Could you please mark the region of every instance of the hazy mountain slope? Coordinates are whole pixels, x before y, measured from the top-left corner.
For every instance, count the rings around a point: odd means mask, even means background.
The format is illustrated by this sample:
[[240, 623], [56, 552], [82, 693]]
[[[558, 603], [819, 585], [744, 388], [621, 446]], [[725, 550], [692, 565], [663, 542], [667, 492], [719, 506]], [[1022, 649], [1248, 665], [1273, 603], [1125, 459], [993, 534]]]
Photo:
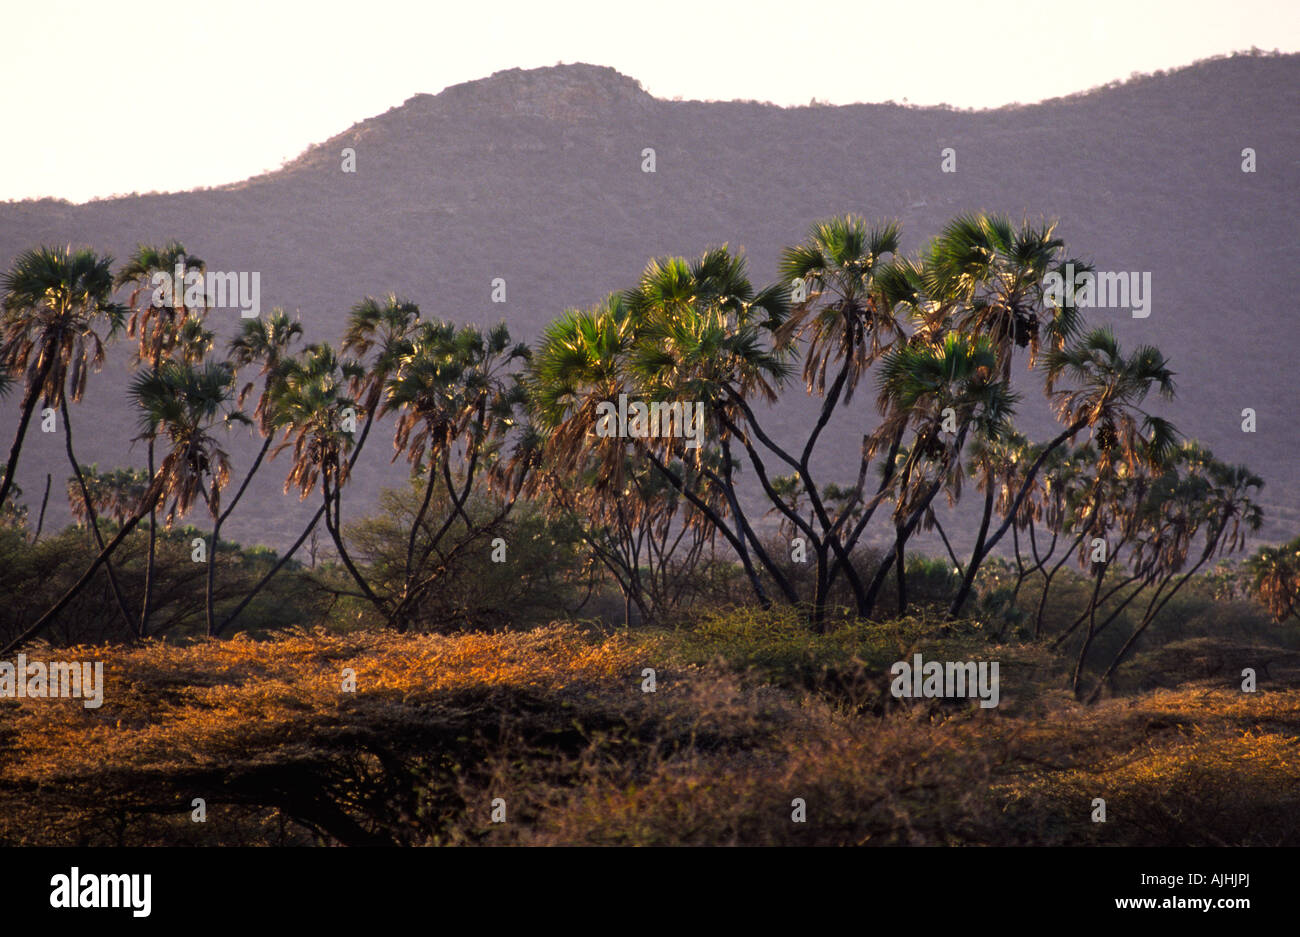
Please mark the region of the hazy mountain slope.
[[[813, 220], [844, 211], [903, 221], [906, 250], [914, 251], [958, 211], [983, 210], [1055, 218], [1072, 250], [1105, 270], [1152, 271], [1154, 299], [1149, 319], [1098, 309], [1091, 321], [1112, 323], [1125, 345], [1152, 341], [1172, 358], [1181, 398], [1162, 411], [1224, 458], [1247, 462], [1267, 478], [1268, 538], [1292, 537], [1300, 526], [1300, 471], [1293, 363], [1300, 349], [1287, 282], [1300, 265], [1293, 225], [1300, 172], [1300, 56], [1226, 58], [1043, 104], [978, 112], [882, 105], [782, 109], [771, 105], [660, 101], [611, 69], [581, 65], [504, 73], [412, 99], [304, 153], [280, 171], [222, 189], [106, 200], [79, 206], [49, 201], [0, 204], [0, 264], [7, 267], [20, 250], [44, 242], [86, 243], [123, 259], [136, 242], [180, 239], [214, 269], [261, 271], [263, 310], [279, 305], [301, 312], [309, 340], [337, 341], [347, 308], [365, 294], [394, 290], [419, 302], [426, 315], [483, 323], [503, 318], [529, 340], [557, 313], [628, 285], [654, 254], [693, 253], [724, 240], [746, 248], [755, 281], [772, 280], [781, 247], [799, 240]], [[72, 415], [79, 456], [104, 466], [144, 461], [125, 402], [126, 348], [121, 347]], [[268, 508], [238, 512], [227, 529], [237, 538], [283, 544], [307, 509], [289, 512], [277, 494], [287, 469], [282, 457], [250, 493]], [[46, 471], [54, 472], [54, 521], [66, 520], [62, 439], [36, 432], [24, 451], [19, 479], [29, 503], [38, 499]], [[844, 482], [875, 412], [866, 388], [825, 439], [824, 468]], [[383, 484], [402, 477], [405, 463], [388, 468], [390, 432], [380, 429], [356, 480], [349, 515], [355, 519]], [[809, 406], [796, 387], [772, 419], [782, 432], [800, 429]], [[1040, 436], [1049, 428], [1040, 395], [1032, 390], [1023, 407], [1025, 428]], [[11, 395], [0, 414], [0, 438], [8, 448], [18, 401]], [[496, 275], [507, 279], [508, 303], [492, 305], [488, 284]], [[958, 173], [940, 173], [940, 149], [956, 148]], [[1240, 410], [1258, 410], [1259, 433], [1241, 433]], [[358, 173], [340, 172], [340, 150], [356, 147]], [[1259, 172], [1241, 173], [1241, 150], [1257, 150]], [[642, 148], [656, 149], [657, 173], [641, 172]], [[226, 335], [237, 323], [237, 312], [214, 313]]]

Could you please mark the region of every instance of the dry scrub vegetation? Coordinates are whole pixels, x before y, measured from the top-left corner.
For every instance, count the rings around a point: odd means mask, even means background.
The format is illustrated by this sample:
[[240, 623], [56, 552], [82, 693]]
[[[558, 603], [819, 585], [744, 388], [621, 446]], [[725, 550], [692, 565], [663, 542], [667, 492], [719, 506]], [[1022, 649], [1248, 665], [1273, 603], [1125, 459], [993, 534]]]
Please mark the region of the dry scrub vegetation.
[[[1230, 671], [1084, 706], [1063, 689], [1068, 664], [1036, 646], [998, 644], [972, 624], [927, 631], [915, 620], [812, 636], [762, 612], [740, 612], [681, 631], [615, 631], [566, 622], [527, 632], [430, 636], [292, 631], [267, 638], [48, 650], [60, 659], [105, 660], [105, 705], [92, 711], [76, 700], [4, 700], [0, 712], [0, 842], [7, 844], [457, 844], [1275, 844], [1300, 842], [1300, 696], [1292, 652], [1278, 651], [1257, 693], [1243, 693]], [[992, 711], [953, 701], [900, 702], [888, 696], [887, 664], [923, 644], [926, 657], [1001, 660], [1002, 705]], [[1200, 658], [1232, 660], [1242, 649], [1200, 641]], [[1108, 823], [1089, 821], [1094, 797], [1106, 798]], [[790, 822], [794, 797], [807, 800], [808, 823]], [[508, 822], [491, 823], [491, 801], [506, 799]], [[644, 667], [656, 668], [657, 692], [640, 690]], [[206, 800], [207, 822], [190, 821], [195, 797]], [[356, 692], [341, 692], [344, 668], [355, 670]]]

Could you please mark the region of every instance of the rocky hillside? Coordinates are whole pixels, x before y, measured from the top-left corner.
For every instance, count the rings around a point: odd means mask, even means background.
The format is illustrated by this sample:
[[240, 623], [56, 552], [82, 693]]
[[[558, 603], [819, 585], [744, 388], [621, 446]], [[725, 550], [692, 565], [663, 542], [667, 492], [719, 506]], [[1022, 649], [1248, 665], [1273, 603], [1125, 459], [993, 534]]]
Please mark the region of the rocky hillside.
[[[751, 102], [671, 102], [650, 97], [632, 78], [590, 64], [507, 72], [413, 98], [310, 149], [278, 171], [219, 189], [118, 198], [77, 205], [51, 200], [0, 204], [0, 264], [6, 267], [22, 249], [44, 242], [88, 244], [122, 259], [137, 242], [178, 238], [215, 269], [261, 272], [263, 310], [278, 304], [301, 313], [310, 340], [337, 340], [348, 306], [364, 295], [393, 290], [419, 302], [427, 315], [487, 323], [504, 317], [518, 336], [532, 339], [552, 316], [629, 284], [651, 256], [694, 252], [724, 241], [745, 247], [755, 281], [774, 280], [779, 252], [818, 218], [847, 211], [903, 221], [906, 250], [915, 251], [958, 211], [979, 210], [1056, 219], [1073, 252], [1104, 270], [1151, 272], [1153, 295], [1149, 318], [1097, 309], [1091, 321], [1112, 323], [1126, 345], [1152, 341], [1172, 358], [1181, 397], [1162, 411], [1224, 458], [1247, 462], [1267, 479], [1268, 539], [1292, 536], [1300, 526], [1300, 471], [1293, 364], [1299, 349], [1287, 279], [1300, 265], [1293, 223], [1300, 178], [1300, 55], [1223, 58], [1034, 105], [975, 111], [879, 104], [785, 108]], [[74, 415], [80, 457], [107, 466], [145, 461], [124, 401], [127, 350], [119, 347]], [[250, 493], [268, 507], [236, 513], [229, 529], [238, 538], [281, 545], [298, 523], [278, 489], [288, 467], [274, 464]], [[68, 516], [60, 493], [66, 472], [61, 437], [36, 433], [25, 450], [19, 478], [29, 500], [38, 499], [46, 471], [54, 473], [55, 523]], [[823, 471], [845, 482], [875, 410], [863, 394], [825, 442]], [[387, 441], [381, 433], [356, 479], [351, 517], [372, 502], [380, 485], [401, 480], [405, 462], [389, 466]], [[772, 417], [779, 433], [798, 431], [809, 405], [796, 387]], [[1035, 392], [1023, 406], [1023, 427], [1040, 436], [1049, 428], [1046, 408]], [[0, 438], [11, 438], [17, 406], [12, 396], [0, 414]], [[1241, 432], [1242, 408], [1258, 411], [1258, 433]], [[489, 300], [494, 276], [507, 280], [507, 303]], [[956, 151], [957, 173], [940, 172], [940, 152]], [[356, 149], [356, 173], [340, 171], [343, 148]], [[226, 335], [238, 324], [236, 311], [214, 313]], [[1245, 147], [1257, 151], [1258, 172], [1240, 171]], [[655, 149], [656, 172], [642, 172], [642, 151]], [[125, 135], [116, 146], [154, 145]]]

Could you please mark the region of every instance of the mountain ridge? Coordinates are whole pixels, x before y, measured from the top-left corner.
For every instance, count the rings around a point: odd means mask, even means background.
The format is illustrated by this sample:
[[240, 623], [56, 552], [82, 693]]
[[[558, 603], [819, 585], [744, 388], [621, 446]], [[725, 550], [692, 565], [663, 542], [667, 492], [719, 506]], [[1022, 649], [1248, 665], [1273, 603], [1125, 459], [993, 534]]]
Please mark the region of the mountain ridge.
[[[773, 281], [781, 247], [800, 241], [812, 221], [847, 212], [902, 221], [905, 253], [914, 253], [955, 214], [977, 210], [1056, 220], [1071, 251], [1105, 269], [1153, 272], [1152, 318], [1138, 321], [1101, 310], [1089, 322], [1111, 325], [1126, 347], [1151, 341], [1170, 356], [1184, 396], [1167, 411], [1188, 435], [1203, 438], [1220, 457], [1248, 463], [1266, 477], [1272, 540], [1294, 535], [1300, 518], [1300, 481], [1288, 362], [1300, 348], [1288, 318], [1288, 276], [1300, 259], [1290, 220], [1300, 186], [1300, 56], [1242, 55], [1034, 104], [979, 111], [883, 104], [789, 107], [751, 102], [669, 101], [651, 96], [634, 80], [602, 65], [512, 69], [409, 100], [308, 148], [278, 170], [219, 187], [71, 203], [51, 200], [0, 203], [0, 262], [6, 269], [20, 250], [42, 243], [85, 243], [122, 260], [137, 243], [177, 238], [215, 269], [261, 271], [264, 311], [277, 304], [302, 313], [308, 341], [337, 341], [347, 309], [363, 296], [393, 291], [419, 302], [426, 315], [484, 323], [504, 318], [518, 337], [531, 339], [564, 308], [590, 306], [610, 291], [630, 285], [651, 257], [695, 253], [724, 241], [744, 249], [756, 284]], [[124, 400], [126, 348], [120, 343], [73, 415], [80, 460], [105, 466], [143, 463]], [[827, 433], [833, 448], [818, 465], [827, 481], [843, 482], [874, 412], [856, 403]], [[372, 504], [379, 484], [401, 483], [402, 465], [388, 468], [381, 426], [358, 476], [352, 518]], [[18, 476], [29, 500], [40, 495], [45, 471], [65, 475], [61, 441], [48, 436], [25, 449]], [[232, 535], [282, 544], [307, 504], [271, 524], [232, 517]], [[771, 418], [777, 435], [798, 435], [810, 405], [796, 384]], [[273, 504], [287, 468], [277, 459], [250, 489], [250, 498]], [[1025, 408], [1024, 427], [1037, 435], [1051, 427], [1039, 399]], [[1248, 405], [1259, 410], [1259, 434], [1240, 433], [1240, 410]], [[489, 284], [499, 275], [509, 282], [506, 305], [491, 303]], [[10, 438], [15, 422], [11, 397], [0, 412], [0, 435]], [[1259, 172], [1240, 172], [1242, 148], [1258, 151]], [[224, 340], [237, 325], [237, 318], [217, 311], [215, 323]], [[342, 147], [356, 149], [357, 173], [341, 172]], [[957, 173], [939, 171], [944, 147], [956, 149]], [[656, 173], [640, 171], [645, 147], [656, 149]], [[236, 445], [236, 478], [249, 459]]]

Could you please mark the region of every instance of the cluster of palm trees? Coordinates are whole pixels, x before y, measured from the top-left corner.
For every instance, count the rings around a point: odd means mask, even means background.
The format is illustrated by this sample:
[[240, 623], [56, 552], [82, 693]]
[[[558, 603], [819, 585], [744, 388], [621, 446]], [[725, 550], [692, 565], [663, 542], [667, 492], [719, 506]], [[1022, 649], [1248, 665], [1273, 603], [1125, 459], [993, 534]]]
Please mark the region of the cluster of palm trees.
[[[399, 631], [417, 624], [420, 604], [481, 526], [465, 508], [480, 486], [492, 493], [498, 522], [523, 495], [575, 522], [593, 555], [647, 620], [668, 613], [706, 547], [729, 549], [759, 603], [786, 602], [806, 607], [811, 628], [828, 629], [831, 589], [848, 587], [858, 616], [873, 617], [883, 586], [894, 577], [900, 612], [907, 610], [906, 552], [918, 530], [939, 530], [960, 577], [947, 614], [962, 615], [986, 561], [1010, 539], [1018, 573], [1015, 592], [1034, 574], [1044, 581], [1036, 628], [1056, 571], [1075, 556], [1094, 578], [1093, 600], [1073, 629], [1084, 635], [1079, 668], [1100, 631], [1140, 592], [1148, 604], [1120, 659], [1169, 599], [1210, 557], [1239, 549], [1244, 531], [1259, 524], [1258, 479], [1244, 468], [1224, 466], [1144, 407], [1149, 395], [1173, 396], [1173, 372], [1154, 346], [1125, 352], [1108, 329], [1087, 327], [1079, 310], [1044, 289], [1048, 273], [1090, 267], [1068, 254], [1053, 228], [983, 214], [957, 217], [916, 257], [900, 254], [900, 228], [848, 216], [823, 221], [781, 255], [779, 282], [759, 289], [751, 282], [744, 257], [723, 245], [698, 257], [655, 259], [632, 287], [591, 308], [568, 310], [548, 326], [533, 349], [513, 341], [504, 325], [485, 330], [423, 319], [417, 305], [397, 297], [367, 298], [351, 309], [342, 343], [299, 346], [302, 326], [280, 310], [245, 323], [218, 361], [203, 309], [140, 302], [154, 273], [203, 266], [179, 244], [140, 248], [115, 276], [109, 259], [85, 250], [41, 248], [21, 255], [5, 278], [0, 360], [5, 376], [23, 388], [19, 423], [0, 491], [4, 503], [37, 402], [57, 409], [97, 557], [72, 590], [10, 646], [38, 634], [102, 565], [113, 578], [112, 552], [149, 517], [148, 571], [138, 614], [113, 582], [122, 618], [147, 635], [156, 517], [170, 523], [200, 502], [213, 521], [207, 573], [207, 631], [219, 636], [323, 520], [354, 594]], [[138, 342], [130, 392], [147, 448], [147, 482], [129, 510], [115, 503], [111, 541], [98, 530], [104, 503], [74, 457], [68, 400], [78, 401], [108, 342], [123, 330]], [[285, 449], [292, 453], [285, 490], [320, 499], [317, 513], [293, 546], [237, 606], [218, 621], [212, 601], [217, 537], [257, 471]], [[380, 587], [347, 548], [342, 495], [374, 421], [394, 417], [394, 459], [404, 454], [424, 489], [397, 572]], [[673, 435], [623, 439], [594, 433], [600, 405], [622, 395], [645, 402], [702, 402], [707, 442], [695, 449]], [[1036, 372], [1059, 427], [1049, 439], [1034, 444], [1014, 428], [1021, 400], [1011, 381], [1016, 357]], [[843, 486], [815, 476], [817, 447], [836, 418], [862, 435], [858, 466]], [[748, 505], [756, 490], [787, 533], [807, 544], [812, 586], [793, 581]], [[768, 431], [766, 407], [798, 381], [818, 403], [816, 417], [793, 444]], [[935, 509], [940, 496], [955, 504], [969, 479], [982, 504], [969, 555], [958, 556]], [[222, 502], [232, 476], [225, 434], [239, 424], [262, 436], [262, 445], [229, 501]], [[873, 518], [886, 526], [893, 544], [871, 570], [852, 561]], [[871, 374], [870, 417], [855, 407]], [[134, 289], [124, 305], [111, 297], [127, 285]], [[241, 408], [259, 391], [251, 417]]]
[[[207, 551], [206, 619], [209, 634], [220, 635], [305, 541], [322, 517], [345, 567], [363, 594], [400, 630], [408, 626], [410, 607], [434, 585], [456, 537], [448, 537], [449, 518], [431, 538], [417, 538], [424, 510], [412, 528], [405, 585], [398, 595], [378, 596], [351, 558], [342, 536], [341, 493], [376, 415], [396, 414], [395, 446], [426, 479], [426, 510], [435, 485], [447, 484], [464, 525], [475, 529], [463, 507], [481, 477], [517, 496], [527, 459], [522, 449], [503, 459], [503, 445], [520, 420], [523, 388], [511, 365], [527, 355], [502, 326], [486, 331], [421, 320], [419, 308], [394, 296], [361, 301], [351, 312], [342, 355], [325, 343], [294, 349], [303, 329], [281, 310], [243, 323], [223, 359], [213, 358], [214, 333], [205, 326], [206, 307], [155, 304], [147, 288], [155, 273], [170, 274], [177, 264], [202, 271], [203, 263], [174, 242], [160, 248], [142, 245], [114, 277], [111, 258], [83, 249], [41, 247], [22, 254], [3, 278], [3, 327], [0, 354], [7, 386], [20, 379], [23, 385], [20, 419], [2, 481], [5, 499], [14, 489], [14, 473], [38, 403], [57, 411], [73, 476], [76, 514], [90, 530], [97, 553], [81, 575], [56, 603], [7, 645], [8, 651], [40, 634], [103, 567], [125, 626], [141, 638], [148, 634], [156, 551], [156, 518], [170, 525], [201, 503], [212, 520], [211, 549]], [[294, 544], [223, 620], [217, 620], [213, 598], [219, 533], [267, 458], [289, 447], [293, 458], [285, 488], [322, 499], [316, 515]], [[103, 364], [106, 344], [123, 333], [138, 340], [129, 392], [150, 463], [142, 477], [131, 470], [102, 474], [87, 471], [75, 456], [69, 400], [81, 400], [89, 373]], [[124, 593], [114, 569], [114, 553], [145, 519], [149, 520], [144, 593], [136, 611]], [[231, 484], [230, 431], [241, 424], [262, 435], [262, 446], [227, 504], [222, 495]], [[260, 393], [251, 417], [241, 410], [260, 379]], [[112, 301], [115, 290], [134, 287], [126, 304]], [[239, 372], [253, 368], [258, 374], [239, 388]], [[433, 575], [420, 575], [432, 554], [438, 559]], [[117, 528], [106, 540], [101, 511]]]
[[1264, 546], [1247, 559], [1245, 566], [1252, 590], [1269, 611], [1276, 621], [1281, 622], [1291, 617], [1300, 620], [1300, 536], [1291, 541], [1278, 547]]
[[[1090, 267], [1066, 255], [1051, 226], [1014, 225], [1006, 218], [975, 215], [955, 218], [917, 259], [899, 256], [899, 227], [845, 216], [815, 224], [804, 242], [783, 252], [779, 284], [756, 290], [748, 279], [743, 258], [721, 247], [692, 262], [678, 258], [651, 262], [636, 286], [587, 311], [571, 311], [548, 328], [533, 357], [528, 379], [545, 463], [568, 475], [595, 465], [599, 469], [585, 495], [592, 509], [646, 510], [627, 496], [628, 456], [653, 469], [737, 555], [760, 603], [770, 603], [772, 588], [786, 601], [807, 606], [813, 628], [826, 628], [828, 595], [838, 579], [846, 579], [860, 616], [870, 617], [892, 570], [902, 612], [906, 607], [905, 554], [917, 529], [942, 528], [933, 506], [940, 494], [956, 502], [969, 475], [984, 497], [974, 548], [964, 562], [952, 553], [962, 579], [947, 611], [962, 614], [983, 564], [1010, 532], [1017, 546], [1025, 530], [1046, 526], [1057, 539], [1081, 526], [1060, 507], [1063, 480], [1085, 460], [1099, 476], [1171, 465], [1178, 437], [1171, 424], [1141, 408], [1150, 393], [1173, 396], [1173, 375], [1159, 350], [1145, 345], [1126, 355], [1106, 328], [1086, 330], [1078, 308], [1058, 303], [1043, 289], [1047, 273]], [[622, 393], [647, 400], [705, 400], [709, 445], [692, 451], [677, 440], [592, 440], [588, 432], [597, 405]], [[862, 380], [875, 368], [878, 425], [862, 434], [861, 457], [853, 486], [840, 487], [814, 478], [815, 449], [835, 414], [849, 409]], [[737, 477], [749, 468], [784, 529], [806, 541], [815, 570], [811, 595], [801, 595], [746, 511]], [[1050, 440], [1032, 447], [1013, 427], [1019, 399], [1011, 384], [1013, 358], [1022, 353], [1037, 370], [1061, 428]], [[765, 429], [761, 404], [775, 399], [800, 368], [805, 389], [821, 401], [818, 417], [798, 444], [780, 443]], [[880, 508], [887, 508], [894, 544], [871, 575], [862, 577], [850, 558]]]

